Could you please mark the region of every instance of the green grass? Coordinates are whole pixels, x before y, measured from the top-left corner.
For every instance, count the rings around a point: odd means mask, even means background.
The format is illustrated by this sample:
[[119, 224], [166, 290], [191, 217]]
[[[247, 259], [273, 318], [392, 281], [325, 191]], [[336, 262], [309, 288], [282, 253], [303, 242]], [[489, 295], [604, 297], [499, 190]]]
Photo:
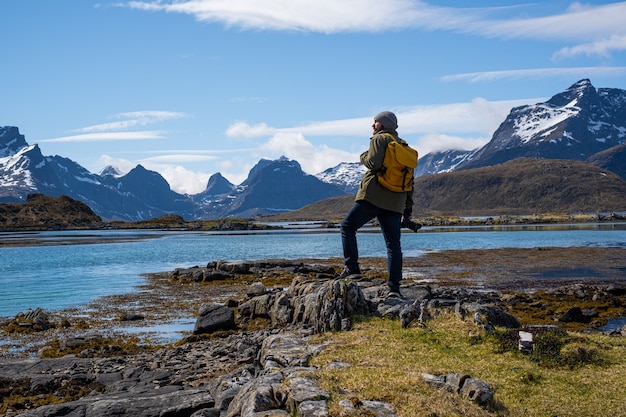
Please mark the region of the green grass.
[[[331, 393], [331, 416], [348, 416], [337, 403], [342, 399], [387, 401], [394, 405], [400, 417], [471, 416], [540, 416], [579, 417], [605, 415], [626, 415], [626, 339], [595, 334], [570, 333], [562, 331], [544, 335], [536, 340], [535, 352], [525, 354], [506, 344], [505, 330], [489, 334], [480, 332], [472, 323], [461, 321], [452, 316], [438, 316], [425, 327], [402, 328], [397, 320], [373, 319], [357, 323], [351, 332], [320, 335], [318, 341], [327, 343], [328, 347], [313, 359], [313, 365], [319, 368], [317, 375], [320, 385]], [[494, 403], [488, 408], [482, 408], [458, 395], [440, 391], [426, 384], [422, 378], [421, 373], [440, 375], [460, 372], [487, 381], [495, 390]], [[332, 362], [350, 363], [350, 368], [329, 367]]]

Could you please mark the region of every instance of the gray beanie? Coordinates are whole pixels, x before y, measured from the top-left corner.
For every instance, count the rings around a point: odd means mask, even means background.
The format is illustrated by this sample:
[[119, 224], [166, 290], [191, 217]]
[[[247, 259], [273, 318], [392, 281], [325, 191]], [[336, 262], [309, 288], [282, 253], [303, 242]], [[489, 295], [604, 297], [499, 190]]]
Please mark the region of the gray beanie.
[[380, 122], [384, 127], [388, 129], [395, 130], [398, 128], [397, 119], [395, 114], [389, 111], [383, 111], [374, 116], [374, 120]]

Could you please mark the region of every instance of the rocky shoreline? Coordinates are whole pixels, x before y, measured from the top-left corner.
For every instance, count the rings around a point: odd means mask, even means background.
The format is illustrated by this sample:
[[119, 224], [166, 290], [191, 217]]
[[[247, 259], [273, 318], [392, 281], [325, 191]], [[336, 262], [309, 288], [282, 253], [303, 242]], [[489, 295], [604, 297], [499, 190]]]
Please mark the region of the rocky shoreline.
[[[48, 330], [7, 335], [27, 349], [11, 350], [4, 345], [0, 366], [0, 391], [6, 416], [94, 416], [117, 415], [150, 416], [328, 416], [325, 402], [328, 396], [316, 383], [307, 362], [323, 347], [313, 343], [315, 333], [330, 331], [349, 331], [354, 315], [391, 317], [410, 327], [442, 308], [456, 311], [459, 315], [481, 321], [481, 325], [517, 327], [530, 324], [553, 324], [566, 329], [580, 331], [605, 325], [608, 319], [626, 316], [626, 287], [622, 286], [626, 265], [626, 250], [593, 248], [537, 248], [439, 252], [405, 260], [404, 298], [386, 298], [384, 281], [384, 259], [364, 259], [364, 278], [354, 281], [338, 281], [333, 278], [340, 265], [339, 260], [269, 260], [261, 262], [211, 262], [207, 265], [152, 275], [137, 293], [100, 299], [86, 309], [48, 313], [39, 323], [48, 321]], [[159, 347], [150, 342], [151, 335], [138, 333], [131, 344], [122, 343], [125, 325], [143, 326], [174, 321], [182, 317], [195, 317], [195, 327], [176, 343]], [[394, 415], [390, 404], [371, 403], [372, 415]]]

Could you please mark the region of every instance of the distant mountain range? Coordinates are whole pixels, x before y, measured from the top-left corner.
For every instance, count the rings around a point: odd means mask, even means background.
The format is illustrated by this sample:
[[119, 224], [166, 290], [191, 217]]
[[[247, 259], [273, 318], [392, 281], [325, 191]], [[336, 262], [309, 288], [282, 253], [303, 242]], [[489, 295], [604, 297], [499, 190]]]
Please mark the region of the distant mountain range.
[[[626, 91], [618, 89], [595, 89], [589, 80], [581, 80], [544, 103], [514, 108], [484, 147], [470, 151], [452, 150], [422, 155], [416, 174], [416, 201], [420, 209], [435, 212], [497, 210], [577, 211], [626, 210], [626, 198], [619, 181], [625, 182], [626, 152]], [[174, 192], [162, 176], [139, 165], [123, 176], [110, 166], [98, 174], [91, 173], [72, 160], [58, 156], [44, 156], [37, 145], [29, 145], [16, 126], [0, 127], [0, 202], [24, 202], [31, 193], [58, 197], [64, 195], [83, 202], [104, 220], [140, 221], [174, 213], [188, 220], [233, 217], [249, 218], [293, 211], [309, 204], [331, 198], [330, 202], [352, 199], [365, 169], [360, 163], [343, 163], [316, 175], [309, 175], [303, 172], [298, 162], [284, 158], [259, 161], [242, 184], [234, 185], [218, 173], [211, 176], [204, 191], [194, 195], [185, 195]], [[509, 164], [519, 158], [581, 161], [581, 163], [530, 163], [528, 159]], [[584, 199], [571, 189], [572, 185], [595, 197], [595, 203]], [[597, 192], [619, 196], [622, 200], [600, 198]], [[582, 172], [596, 182], [582, 181], [574, 172]], [[576, 171], [564, 171], [560, 166], [573, 166]], [[561, 180], [556, 180], [551, 176], [558, 170]], [[544, 169], [546, 175], [539, 175], [537, 169]], [[532, 183], [524, 180], [533, 177]], [[562, 190], [570, 190], [565, 196]]]
[[[174, 192], [162, 176], [139, 165], [126, 174], [121, 176], [113, 167], [107, 167], [99, 174], [93, 174], [72, 160], [56, 156], [44, 156], [37, 145], [29, 145], [16, 127], [0, 127], [0, 202], [25, 202], [29, 194], [42, 194], [56, 197], [64, 195], [83, 202], [105, 220], [139, 221], [174, 213], [188, 220], [233, 217], [248, 218], [293, 210], [315, 201], [338, 195], [346, 195], [360, 178], [362, 171], [357, 169], [351, 179], [339, 165], [343, 180], [340, 187], [331, 181], [327, 182], [303, 172], [298, 162], [283, 157], [277, 160], [261, 160], [250, 172], [247, 179], [236, 187], [218, 173], [210, 178], [204, 191], [194, 195], [185, 195]], [[330, 179], [330, 172], [324, 175]]]

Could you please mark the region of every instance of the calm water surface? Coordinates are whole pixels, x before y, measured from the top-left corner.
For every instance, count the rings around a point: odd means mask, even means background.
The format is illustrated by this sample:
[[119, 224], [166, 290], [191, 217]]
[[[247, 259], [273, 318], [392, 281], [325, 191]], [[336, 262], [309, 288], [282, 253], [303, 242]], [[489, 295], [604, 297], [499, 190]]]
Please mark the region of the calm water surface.
[[[22, 233], [0, 233], [0, 316], [12, 316], [19, 312], [39, 307], [51, 310], [84, 304], [100, 296], [128, 293], [143, 282], [142, 274], [172, 270], [178, 267], [201, 265], [214, 260], [252, 260], [272, 258], [320, 258], [341, 257], [341, 244], [338, 229], [318, 229], [312, 228], [237, 234], [200, 232], [124, 231], [95, 231]], [[605, 224], [519, 226], [501, 227], [425, 228], [418, 233], [403, 233], [402, 244], [405, 257], [419, 256], [427, 251], [466, 249], [512, 248], [593, 246], [598, 247], [626, 247], [626, 223]], [[376, 228], [359, 232], [359, 249], [362, 257], [385, 257], [384, 241]]]

